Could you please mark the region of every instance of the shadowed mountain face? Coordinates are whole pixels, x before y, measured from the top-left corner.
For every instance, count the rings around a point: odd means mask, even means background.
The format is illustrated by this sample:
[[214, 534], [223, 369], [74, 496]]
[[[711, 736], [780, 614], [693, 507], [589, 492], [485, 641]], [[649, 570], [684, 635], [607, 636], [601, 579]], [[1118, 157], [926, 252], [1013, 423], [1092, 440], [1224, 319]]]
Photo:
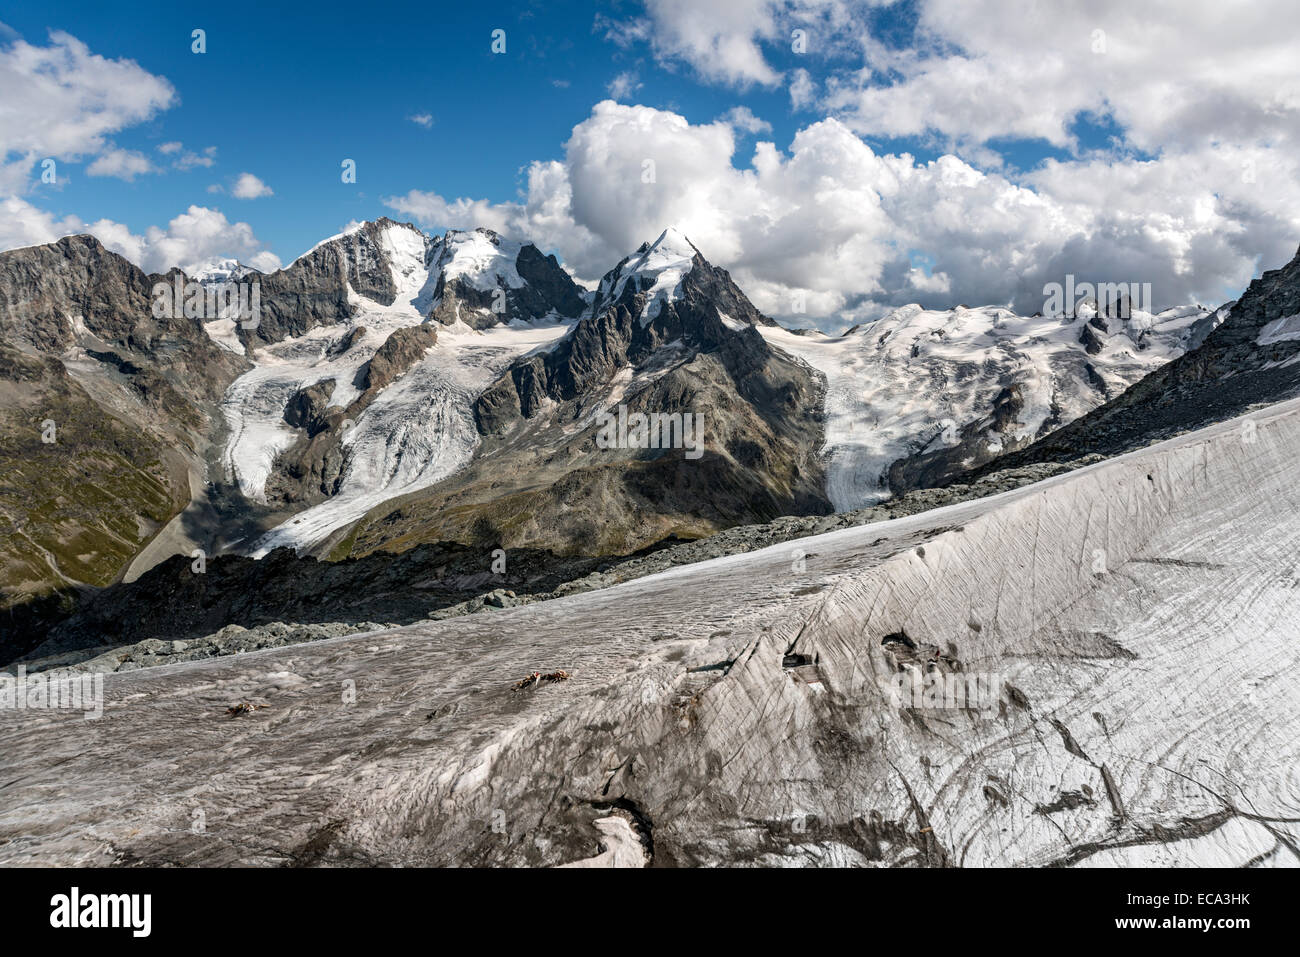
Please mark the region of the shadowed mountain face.
[[730, 351], [729, 374], [742, 378], [772, 354], [758, 336], [743, 337], [751, 325], [775, 325], [757, 311], [725, 271], [711, 265], [681, 235], [669, 230], [653, 245], [644, 244], [636, 256], [625, 259], [604, 277], [589, 312], [553, 350], [521, 360], [475, 404], [480, 431], [489, 434], [500, 432], [512, 416], [533, 417], [544, 401], [569, 402], [606, 387], [621, 369], [648, 365], [660, 349], [678, 344], [690, 353]]
[[1284, 267], [1264, 272], [1236, 302], [1224, 307], [1228, 315], [1199, 345], [1155, 371], [1112, 400], [1021, 451], [1000, 458], [971, 473], [974, 477], [1033, 463], [1070, 461], [1087, 455], [1115, 455], [1249, 411], [1253, 407], [1278, 402], [1300, 394], [1300, 253]]
[[277, 342], [291, 336], [299, 336], [318, 326], [335, 324], [349, 318], [354, 312], [347, 290], [388, 306], [394, 301], [397, 291], [388, 250], [382, 240], [391, 221], [382, 219], [366, 223], [357, 230], [324, 242], [297, 259], [286, 268], [258, 278], [262, 288], [262, 318], [255, 330], [240, 329], [244, 341]]
[[219, 399], [229, 382], [245, 365], [218, 347], [204, 331], [201, 319], [154, 314], [152, 289], [157, 282], [171, 282], [175, 274], [149, 276], [90, 236], [72, 236], [51, 244], [0, 253], [0, 336], [11, 347], [77, 361], [88, 358], [103, 367], [98, 371], [126, 378], [143, 404], [193, 431], [202, 431], [204, 424], [196, 409]]
[[153, 315], [151, 291], [155, 282], [172, 280], [173, 276], [149, 276], [90, 236], [75, 236], [46, 245], [0, 253], [0, 460], [5, 464], [0, 491], [0, 607], [8, 607], [57, 588], [109, 584], [151, 535], [190, 502], [189, 470], [207, 445], [219, 397], [248, 363], [213, 343], [199, 319]]

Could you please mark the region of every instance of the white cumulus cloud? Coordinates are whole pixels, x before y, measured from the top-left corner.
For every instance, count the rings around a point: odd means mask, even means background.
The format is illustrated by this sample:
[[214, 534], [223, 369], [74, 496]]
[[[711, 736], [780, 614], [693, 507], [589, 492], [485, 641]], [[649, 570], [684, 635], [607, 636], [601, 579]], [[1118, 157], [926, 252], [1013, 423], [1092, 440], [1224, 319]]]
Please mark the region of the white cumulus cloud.
[[1062, 148], [1076, 145], [1072, 125], [1081, 118], [1107, 117], [1119, 127], [1124, 144], [1146, 151], [1196, 147], [1206, 142], [1293, 138], [1300, 125], [1300, 81], [1293, 28], [1295, 8], [1291, 0], [1260, 0], [1247, 4], [1226, 4], [1212, 0], [1182, 0], [1177, 4], [1148, 0], [1097, 0], [1088, 4], [1038, 3], [1033, 0], [924, 0], [919, 4], [916, 49], [890, 51], [864, 36], [861, 46], [871, 52], [866, 69], [830, 78], [824, 105], [865, 134], [900, 136], [938, 134], [951, 143], [984, 142], [997, 138], [1039, 138]]
[[794, 29], [802, 30], [802, 51], [814, 55], [842, 46], [861, 10], [886, 3], [891, 0], [651, 0], [645, 0], [643, 16], [620, 22], [598, 17], [608, 39], [625, 46], [647, 41], [659, 60], [669, 64], [679, 61], [687, 64], [704, 80], [744, 88], [752, 86], [775, 87], [782, 81], [782, 72], [771, 64], [770, 49], [783, 45], [788, 52], [794, 50]]
[[771, 124], [755, 115], [747, 106], [739, 105], [724, 113], [721, 119], [737, 129], [752, 134], [769, 133], [773, 130]]
[[0, 199], [0, 250], [52, 242], [65, 235], [89, 233], [97, 237], [108, 248], [122, 255], [150, 273], [162, 273], [174, 266], [189, 270], [215, 257], [234, 257], [264, 272], [278, 269], [281, 261], [257, 239], [249, 223], [228, 221], [220, 211], [193, 205], [169, 222], [166, 227], [151, 226], [142, 234], [133, 234], [126, 225], [105, 219], [87, 223], [73, 216], [59, 218], [17, 197]]
[[258, 177], [248, 172], [243, 172], [237, 178], [231, 192], [234, 197], [240, 199], [254, 199], [273, 195], [273, 191]]
[[76, 162], [86, 157], [99, 157], [92, 163], [93, 175], [123, 175], [127, 179], [146, 171], [147, 159], [116, 148], [107, 140], [112, 134], [148, 119], [175, 103], [175, 91], [167, 80], [149, 73], [130, 59], [110, 59], [91, 53], [85, 43], [63, 31], [51, 31], [48, 45], [34, 45], [18, 37], [0, 49], [0, 192], [19, 193], [26, 190], [33, 167], [43, 157]]
[[107, 176], [132, 181], [137, 175], [154, 172], [156, 169], [146, 156], [136, 151], [114, 148], [110, 148], [94, 160], [87, 168], [86, 173], [91, 176]]
[[615, 76], [607, 86], [607, 91], [610, 97], [615, 100], [625, 100], [641, 88], [642, 84], [634, 73], [626, 71]]
[[[1050, 164], [1019, 180], [979, 169], [952, 154], [922, 163], [909, 154], [879, 154], [839, 120], [825, 119], [799, 130], [785, 151], [760, 140], [747, 160], [737, 161], [734, 133], [728, 122], [694, 124], [669, 111], [603, 101], [572, 131], [562, 159], [534, 162], [521, 200], [504, 204], [417, 191], [386, 199], [388, 205], [431, 227], [487, 225], [554, 249], [581, 278], [589, 281], [668, 224], [679, 226], [712, 262], [727, 267], [760, 308], [778, 317], [792, 317], [797, 296], [825, 328], [839, 328], [913, 300], [928, 306], [1010, 304], [1028, 313], [1042, 308], [1042, 284], [1063, 279], [1066, 272], [1091, 280], [1151, 282], [1158, 306], [1200, 300], [1213, 305], [1246, 283], [1258, 265], [1277, 266], [1294, 255], [1300, 225], [1300, 161], [1275, 150], [1213, 146], [1155, 161], [1096, 157]], [[933, 264], [928, 272], [913, 265], [918, 251]]]

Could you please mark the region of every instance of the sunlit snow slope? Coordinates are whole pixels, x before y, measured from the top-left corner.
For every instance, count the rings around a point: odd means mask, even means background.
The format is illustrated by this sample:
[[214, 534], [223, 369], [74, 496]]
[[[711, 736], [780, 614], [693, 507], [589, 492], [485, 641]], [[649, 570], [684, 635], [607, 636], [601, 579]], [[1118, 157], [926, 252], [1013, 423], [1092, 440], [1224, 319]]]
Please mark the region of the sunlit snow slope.
[[[247, 549], [257, 557], [280, 545], [301, 548], [317, 542], [386, 499], [429, 486], [467, 464], [478, 443], [472, 412], [473, 401], [517, 356], [553, 343], [568, 327], [559, 321], [528, 323], [517, 321], [476, 331], [462, 323], [438, 327], [438, 342], [369, 405], [343, 437], [347, 461], [340, 489], [331, 499], [297, 514]], [[394, 305], [384, 306], [351, 292], [356, 314], [346, 323], [313, 328], [307, 334], [258, 348], [254, 368], [230, 386], [222, 406], [231, 434], [223, 457], [229, 474], [248, 498], [265, 501], [265, 484], [277, 457], [293, 443], [297, 434], [284, 420], [284, 411], [291, 397], [302, 388], [329, 378], [336, 382], [330, 405], [346, 406], [360, 394], [356, 380], [365, 365], [395, 329], [421, 324], [432, 300], [436, 269], [482, 281], [485, 265], [504, 261], [499, 251], [480, 249], [472, 234], [453, 248], [435, 248], [434, 270], [430, 269], [426, 237], [412, 228], [394, 224], [383, 233], [384, 251], [391, 263], [398, 292]], [[366, 332], [345, 350], [337, 348], [355, 329]]]
[[[836, 338], [816, 333], [800, 336], [778, 327], [759, 327], [768, 342], [802, 359], [827, 376], [825, 451], [828, 457], [828, 494], [836, 509], [844, 512], [889, 498], [888, 467], [899, 459], [962, 443], [964, 430], [974, 427], [976, 448], [986, 458], [1026, 443], [1086, 413], [1180, 353], [1207, 312], [1199, 307], [1181, 307], [1153, 315], [1135, 310], [1131, 319], [1104, 318], [1105, 329], [1087, 323], [1094, 313], [1085, 310], [1075, 319], [1020, 317], [999, 306], [930, 312], [912, 304]], [[1007, 423], [999, 422], [996, 409], [999, 399], [1013, 399]]]
[[[559, 864], [591, 859], [604, 843], [607, 862], [640, 863], [628, 827], [647, 833], [654, 864], [981, 866], [1126, 864], [1296, 866], [1300, 829], [1300, 545], [1300, 400], [1001, 495], [673, 570], [602, 591], [410, 628], [105, 677], [106, 715], [96, 724], [76, 713], [0, 710], [0, 864]], [[1005, 682], [984, 711], [892, 701], [888, 684], [905, 669], [948, 675], [999, 675]], [[518, 678], [564, 668], [570, 680], [514, 691]], [[233, 720], [223, 711], [241, 700], [268, 706]]]

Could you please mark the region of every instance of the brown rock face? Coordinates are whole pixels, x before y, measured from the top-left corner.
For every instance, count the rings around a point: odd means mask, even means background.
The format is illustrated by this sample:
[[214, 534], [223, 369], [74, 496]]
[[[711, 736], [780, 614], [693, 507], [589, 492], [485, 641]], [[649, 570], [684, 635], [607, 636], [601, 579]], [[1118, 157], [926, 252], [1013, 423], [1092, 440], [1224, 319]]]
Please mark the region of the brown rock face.
[[245, 342], [278, 342], [288, 337], [300, 335], [317, 326], [334, 324], [350, 317], [353, 311], [348, 302], [347, 288], [382, 304], [391, 305], [395, 300], [397, 290], [392, 277], [391, 263], [380, 241], [383, 230], [389, 227], [416, 228], [410, 224], [399, 224], [385, 218], [364, 224], [359, 230], [322, 244], [281, 270], [261, 277], [261, 321], [255, 330], [241, 330], [240, 335]]
[[[152, 291], [155, 283], [169, 281], [169, 276], [149, 276], [121, 256], [106, 249], [96, 238], [85, 235], [66, 237], [55, 243], [0, 253], [0, 336], [16, 347], [58, 356], [77, 346], [97, 360], [115, 366], [117, 372], [129, 376], [147, 373], [140, 386], [143, 392], [160, 392], [163, 382], [195, 407], [218, 402], [227, 385], [247, 366], [243, 360], [219, 348], [205, 332], [200, 319], [154, 315]], [[188, 417], [176, 409], [170, 410], [183, 418]]]
[[437, 342], [437, 331], [432, 325], [406, 327], [396, 330], [383, 343], [369, 362], [364, 373], [363, 383], [366, 391], [381, 390], [401, 376]]

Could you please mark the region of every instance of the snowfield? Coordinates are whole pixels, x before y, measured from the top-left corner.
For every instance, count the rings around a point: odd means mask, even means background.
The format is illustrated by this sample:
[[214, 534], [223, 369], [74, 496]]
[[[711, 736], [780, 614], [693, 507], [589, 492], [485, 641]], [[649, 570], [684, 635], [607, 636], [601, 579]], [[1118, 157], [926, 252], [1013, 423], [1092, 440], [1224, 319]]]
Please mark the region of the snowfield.
[[521, 288], [527, 283], [518, 273], [516, 265], [523, 243], [498, 238], [496, 242], [480, 230], [452, 230], [445, 235], [438, 258], [434, 265], [434, 276], [442, 268], [447, 284], [459, 278], [477, 290], [491, 292], [500, 288], [500, 283], [511, 289]]
[[[519, 356], [552, 345], [569, 327], [562, 321], [529, 323], [517, 322], [476, 331], [462, 323], [438, 329], [438, 340], [425, 356], [378, 396], [343, 435], [347, 459], [340, 489], [330, 500], [299, 513], [255, 542], [248, 552], [258, 558], [278, 546], [301, 548], [314, 544], [384, 500], [434, 484], [467, 464], [478, 444], [472, 408], [475, 398]], [[361, 395], [356, 382], [364, 366], [396, 329], [421, 324], [431, 304], [438, 271], [428, 267], [425, 238], [415, 230], [395, 225], [385, 230], [380, 241], [392, 265], [398, 292], [394, 305], [385, 306], [348, 291], [356, 314], [346, 323], [312, 328], [305, 335], [258, 347], [254, 368], [232, 383], [221, 406], [230, 433], [223, 457], [228, 476], [250, 500], [266, 501], [265, 484], [278, 456], [293, 444], [299, 433], [284, 421], [284, 411], [295, 392], [320, 381], [334, 380], [330, 404], [345, 407]], [[467, 274], [482, 276], [485, 264], [476, 240], [500, 252], [478, 234], [463, 234], [469, 238], [457, 247], [474, 259], [463, 267]], [[348, 335], [361, 327], [366, 331], [345, 352], [338, 349]]]
[[[88, 723], [79, 712], [0, 709], [0, 863], [57, 865], [560, 864], [660, 864], [1045, 866], [1049, 865], [1296, 866], [1300, 857], [1300, 485], [1300, 399], [995, 497], [683, 567], [598, 592], [406, 628], [104, 677], [105, 717]], [[999, 696], [980, 711], [935, 701], [905, 708], [889, 697], [890, 682], [903, 673], [999, 677]], [[561, 669], [570, 679], [514, 691], [522, 676]], [[243, 700], [268, 706], [233, 720], [223, 712]]]
[[[1019, 317], [1005, 308], [989, 307], [931, 311], [910, 305], [840, 336], [798, 335], [779, 327], [757, 327], [767, 341], [810, 364], [827, 377], [825, 446], [828, 494], [837, 512], [879, 503], [890, 495], [885, 479], [890, 464], [900, 458], [957, 442], [962, 429], [989, 417], [998, 396], [1010, 385], [1020, 386], [1024, 405], [1012, 434], [1025, 442], [1081, 416], [1183, 352], [1195, 326], [1209, 314], [1197, 307], [1180, 307], [1153, 315], [1135, 310], [1130, 320], [1108, 319], [1110, 332], [1097, 332], [1102, 349], [1091, 356], [1079, 340], [1091, 312], [1074, 319]], [[988, 452], [1002, 452], [1001, 436], [992, 434]]]

